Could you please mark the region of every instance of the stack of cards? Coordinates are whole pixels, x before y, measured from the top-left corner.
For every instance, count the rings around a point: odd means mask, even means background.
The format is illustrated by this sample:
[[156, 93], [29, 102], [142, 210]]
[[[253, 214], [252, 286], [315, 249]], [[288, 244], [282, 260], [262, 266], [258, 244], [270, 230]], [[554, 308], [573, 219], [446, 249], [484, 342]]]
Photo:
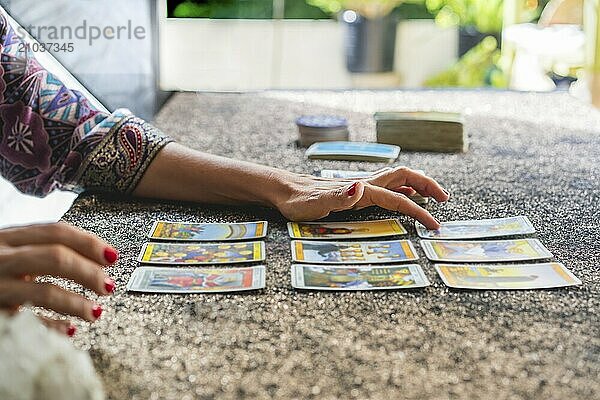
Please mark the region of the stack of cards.
[[349, 138], [348, 124], [345, 118], [336, 116], [320, 115], [312, 116], [300, 116], [296, 121], [299, 133], [299, 144], [303, 147], [307, 147], [317, 142], [338, 141], [347, 141]]
[[[333, 240], [377, 238], [401, 235], [408, 233], [398, 219], [383, 219], [385, 220], [345, 222], [316, 222], [288, 223], [288, 230], [292, 239], [304, 239], [291, 242], [293, 262], [305, 263], [309, 265], [292, 264], [292, 283], [295, 288], [330, 290], [361, 290], [415, 288], [428, 286], [429, 282], [418, 264], [412, 264], [401, 266], [392, 265], [370, 266], [355, 266], [355, 264], [384, 264], [411, 261], [419, 258], [411, 242], [407, 240], [365, 241], [327, 241]], [[314, 264], [332, 264], [336, 267], [319, 266]]]
[[[156, 221], [148, 234], [149, 239], [162, 240], [147, 243], [143, 246], [138, 259], [139, 263], [175, 266], [192, 266], [257, 262], [265, 260], [265, 246], [263, 241], [241, 241], [266, 237], [267, 221], [243, 223], [188, 223], [164, 221]], [[224, 292], [259, 289], [265, 286], [265, 266], [256, 266], [231, 269], [164, 267], [141, 267], [135, 270], [131, 277], [127, 287], [131, 291], [166, 293], [185, 293]]]
[[[477, 239], [535, 234], [535, 229], [529, 220], [523, 216], [516, 217], [476, 220], [442, 222], [440, 230], [430, 231], [419, 223], [415, 223], [417, 234], [423, 239], [420, 244], [428, 259], [438, 262], [473, 263], [512, 262], [549, 259], [553, 256], [538, 239], [524, 238], [496, 240], [472, 240]], [[488, 266], [476, 265], [453, 265], [439, 264], [434, 267], [448, 286], [455, 287], [477, 289], [529, 289], [577, 285], [582, 283], [560, 263], [545, 264], [493, 265]]]
[[[360, 179], [367, 178], [375, 174], [375, 172], [357, 171], [335, 170], [324, 169], [320, 171], [320, 176], [325, 178], [344, 179]], [[429, 198], [421, 196], [421, 195], [417, 193], [409, 197], [409, 198], [416, 203], [422, 206], [429, 204]], [[414, 170], [417, 172], [424, 174], [424, 171], [420, 170]]]
[[308, 158], [313, 159], [345, 160], [354, 161], [392, 162], [398, 157], [401, 147], [377, 143], [361, 142], [333, 141], [334, 142], [323, 142], [315, 143], [308, 148], [305, 153]]
[[456, 113], [428, 112], [377, 112], [375, 116], [378, 142], [401, 146], [404, 150], [413, 151], [458, 152], [466, 152], [468, 148], [468, 138], [463, 126], [463, 120], [461, 115]]

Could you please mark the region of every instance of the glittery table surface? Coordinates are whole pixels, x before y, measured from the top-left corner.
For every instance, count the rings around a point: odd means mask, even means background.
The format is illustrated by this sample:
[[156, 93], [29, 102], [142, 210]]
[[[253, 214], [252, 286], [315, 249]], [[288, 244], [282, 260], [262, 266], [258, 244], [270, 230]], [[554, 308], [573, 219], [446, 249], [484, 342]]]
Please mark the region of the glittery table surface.
[[[527, 215], [534, 224], [539, 240], [584, 282], [578, 288], [529, 291], [463, 291], [446, 288], [422, 253], [419, 261], [433, 285], [423, 290], [340, 293], [295, 291], [290, 284], [291, 253], [284, 219], [272, 210], [254, 207], [223, 207], [83, 194], [63, 219], [91, 231], [113, 243], [122, 254], [118, 264], [108, 270], [118, 284], [116, 295], [99, 300], [107, 312], [93, 325], [80, 324], [74, 345], [89, 351], [111, 399], [369, 398], [376, 399], [600, 399], [600, 246], [598, 230], [600, 219], [600, 113], [564, 93], [534, 94], [488, 91], [360, 91], [338, 92], [278, 91], [247, 94], [177, 94], [157, 116], [156, 125], [184, 144], [204, 151], [307, 173], [324, 168], [376, 170], [384, 164], [317, 160], [309, 162], [294, 144], [296, 136], [295, 118], [303, 114], [335, 114], [348, 118], [352, 140], [375, 140], [374, 111], [438, 110], [464, 112], [472, 147], [466, 154], [402, 153], [395, 164], [424, 170], [452, 192], [451, 202], [429, 208], [441, 220]], [[127, 293], [124, 287], [137, 264], [135, 259], [155, 219], [211, 222], [268, 219], [266, 290], [241, 294], [185, 295], [156, 295]], [[370, 219], [394, 215], [371, 209], [336, 215], [334, 219]], [[401, 217], [413, 242], [417, 238], [410, 220]]]

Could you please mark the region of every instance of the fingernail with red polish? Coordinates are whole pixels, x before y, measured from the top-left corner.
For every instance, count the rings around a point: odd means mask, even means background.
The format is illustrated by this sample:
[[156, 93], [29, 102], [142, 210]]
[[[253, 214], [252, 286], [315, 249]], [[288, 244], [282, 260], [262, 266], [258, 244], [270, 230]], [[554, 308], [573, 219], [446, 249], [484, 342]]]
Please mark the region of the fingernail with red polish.
[[350, 197], [354, 195], [356, 192], [356, 188], [358, 184], [356, 181], [355, 183], [353, 183], [347, 191], [347, 195]]
[[68, 328], [67, 330], [67, 334], [69, 337], [73, 337], [75, 335], [76, 331], [77, 330], [75, 326], [71, 324]]
[[101, 306], [96, 304], [92, 307], [92, 314], [96, 320], [97, 319], [101, 316], [101, 315], [103, 311]]
[[106, 278], [104, 281], [104, 285], [105, 289], [108, 293], [113, 293], [115, 288], [115, 282], [110, 278]]
[[109, 247], [104, 250], [104, 256], [107, 262], [111, 264], [112, 264], [117, 261], [118, 257], [118, 251], [114, 249]]

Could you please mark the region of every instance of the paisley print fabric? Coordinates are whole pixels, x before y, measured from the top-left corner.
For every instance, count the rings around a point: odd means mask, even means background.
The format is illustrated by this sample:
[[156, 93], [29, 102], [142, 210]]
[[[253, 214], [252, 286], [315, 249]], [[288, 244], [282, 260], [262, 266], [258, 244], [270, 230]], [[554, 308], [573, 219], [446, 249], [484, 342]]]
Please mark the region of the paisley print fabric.
[[22, 42], [7, 18], [4, 10], [0, 6], [0, 173], [22, 192], [39, 196], [43, 196], [55, 189], [79, 191], [88, 190], [113, 191], [131, 193], [156, 154], [170, 139], [148, 123], [132, 115], [128, 110], [120, 109], [110, 114], [96, 109], [80, 91], [70, 89], [39, 63], [31, 50], [18, 45]]

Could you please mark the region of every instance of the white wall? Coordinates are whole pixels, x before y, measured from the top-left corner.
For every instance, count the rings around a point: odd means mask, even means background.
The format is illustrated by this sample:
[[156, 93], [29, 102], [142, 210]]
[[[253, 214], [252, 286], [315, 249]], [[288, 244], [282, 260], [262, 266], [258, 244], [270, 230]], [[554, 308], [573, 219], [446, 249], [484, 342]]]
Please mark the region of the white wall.
[[456, 29], [441, 29], [430, 20], [413, 20], [400, 23], [397, 35], [396, 64], [396, 74], [383, 74], [379, 77], [369, 74], [368, 79], [360, 79], [346, 71], [344, 52], [344, 27], [334, 20], [220, 20], [198, 19], [166, 19], [162, 9], [160, 14], [160, 83], [163, 90], [179, 90], [236, 91], [262, 89], [298, 88], [303, 89], [336, 89], [367, 86], [393, 86], [417, 87], [428, 77], [445, 69], [456, 60], [457, 34]]
[[458, 46], [458, 33], [456, 28], [440, 28], [431, 20], [407, 20], [401, 22], [398, 26], [396, 42], [395, 65], [395, 71], [399, 74], [402, 87], [421, 87], [423, 82], [427, 79], [445, 70], [457, 60]]

